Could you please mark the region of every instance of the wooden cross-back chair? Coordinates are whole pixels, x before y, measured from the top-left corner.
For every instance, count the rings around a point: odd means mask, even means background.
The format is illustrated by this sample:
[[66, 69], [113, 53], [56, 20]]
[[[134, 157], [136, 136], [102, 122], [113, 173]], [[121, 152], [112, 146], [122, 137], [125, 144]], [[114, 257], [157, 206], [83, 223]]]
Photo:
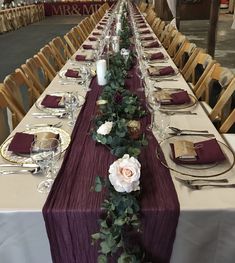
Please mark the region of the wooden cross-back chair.
[[141, 1], [139, 5], [139, 9], [141, 13], [142, 12], [143, 13], [147, 8], [148, 4], [142, 1]]
[[27, 77], [23, 72], [22, 70], [18, 68], [4, 79], [4, 84], [7, 92], [11, 98], [12, 103], [16, 105], [15, 106], [21, 113], [24, 116], [31, 107], [33, 105], [40, 95], [40, 94], [37, 89], [33, 84], [33, 82], [29, 79]]
[[179, 32], [175, 35], [175, 36], [172, 41], [169, 45], [168, 49], [167, 50], [168, 54], [173, 58], [180, 49], [186, 40], [186, 36]]
[[62, 37], [57, 36], [49, 42], [49, 44], [53, 52], [58, 58], [59, 59], [61, 64], [63, 65], [67, 62], [66, 61], [73, 55], [69, 52], [67, 44], [60, 38]]
[[39, 93], [42, 93], [45, 89], [50, 83], [53, 78], [53, 77], [40, 62], [38, 56], [36, 56], [32, 58], [26, 60], [26, 63], [21, 65], [21, 67], [26, 76], [33, 82], [34, 87], [36, 87]]
[[1, 125], [0, 140], [0, 145], [1, 145], [11, 132], [18, 124], [23, 118], [24, 116], [14, 103], [14, 99], [13, 101], [10, 96], [7, 92], [5, 87], [4, 84], [0, 84], [0, 121]]
[[86, 30], [84, 30], [85, 26], [84, 23], [81, 23], [75, 27], [74, 28], [75, 32], [76, 30], [76, 35], [80, 44], [80, 45], [85, 41], [89, 34], [90, 33]]
[[152, 9], [151, 8], [146, 17], [146, 21], [150, 24], [152, 24], [154, 20], [157, 16], [154, 10]]
[[[197, 46], [193, 43], [190, 43], [186, 38], [186, 40], [175, 55], [173, 59], [173, 60], [176, 65], [180, 70], [183, 69], [183, 68], [191, 56], [196, 56], [200, 49], [196, 47]], [[193, 52], [196, 50], [197, 49], [197, 52]]]
[[56, 55], [55, 56], [50, 46], [49, 45], [45, 45], [37, 54], [41, 64], [45, 66], [43, 67], [46, 68], [48, 72], [49, 73], [53, 76], [55, 77], [57, 73], [61, 68], [64, 65], [61, 65], [60, 61]]
[[154, 27], [153, 26], [153, 30], [155, 34], [159, 39], [166, 25], [165, 21], [161, 20], [161, 22]]
[[69, 32], [64, 35], [64, 38], [68, 46], [68, 48], [69, 52], [73, 55], [76, 52], [80, 45], [78, 43], [74, 38], [73, 33], [72, 34], [71, 29]]
[[199, 50], [199, 51], [195, 57], [191, 57], [185, 65], [181, 72], [185, 79], [189, 84], [194, 92], [195, 91], [196, 91], [198, 87], [208, 73], [211, 68], [216, 62], [210, 55], [205, 53], [201, 50]]
[[155, 18], [151, 24], [150, 25], [153, 30], [154, 28], [159, 26], [162, 20], [158, 17], [155, 17]]

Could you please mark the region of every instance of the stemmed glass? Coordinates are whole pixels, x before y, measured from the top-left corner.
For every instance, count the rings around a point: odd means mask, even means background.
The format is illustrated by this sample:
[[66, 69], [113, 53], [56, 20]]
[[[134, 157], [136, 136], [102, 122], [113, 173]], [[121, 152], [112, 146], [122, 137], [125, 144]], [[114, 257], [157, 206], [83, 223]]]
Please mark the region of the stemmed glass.
[[73, 126], [75, 123], [75, 117], [74, 112], [79, 104], [79, 100], [76, 93], [70, 92], [69, 92], [64, 95], [64, 103], [65, 107], [69, 114], [69, 118], [71, 119], [68, 123], [69, 126]]
[[147, 126], [147, 130], [152, 131], [155, 125], [156, 125], [155, 120], [155, 113], [156, 115], [159, 111], [161, 105], [160, 102], [155, 99], [151, 92], [149, 92], [147, 96], [146, 103], [146, 105], [151, 114], [151, 122], [149, 126]]
[[34, 140], [34, 141], [31, 146], [30, 156], [34, 163], [36, 163], [40, 168], [47, 179], [46, 179], [39, 183], [37, 190], [41, 193], [48, 193], [50, 190], [53, 184], [55, 177], [56, 172], [54, 168], [54, 165], [55, 161], [59, 160], [61, 156], [61, 145], [60, 140], [59, 140], [55, 138], [49, 138], [51, 139]]
[[89, 88], [91, 73], [90, 68], [89, 68], [85, 66], [84, 65], [81, 69], [80, 73], [84, 83], [85, 91], [90, 91], [91, 89]]

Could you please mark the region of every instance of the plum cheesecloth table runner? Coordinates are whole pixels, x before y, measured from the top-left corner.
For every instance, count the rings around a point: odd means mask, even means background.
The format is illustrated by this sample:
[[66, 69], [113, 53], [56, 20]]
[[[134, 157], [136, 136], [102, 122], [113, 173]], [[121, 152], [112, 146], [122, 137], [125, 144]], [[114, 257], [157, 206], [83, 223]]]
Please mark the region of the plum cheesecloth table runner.
[[[98, 250], [98, 245], [92, 245], [91, 234], [95, 233], [99, 231], [98, 221], [101, 211], [100, 207], [106, 193], [99, 193], [91, 192], [91, 188], [97, 175], [104, 176], [108, 176], [109, 165], [117, 158], [112, 156], [107, 148], [92, 140], [90, 133], [92, 126], [92, 120], [96, 111], [96, 102], [102, 89], [97, 84], [96, 77], [91, 82], [91, 91], [87, 93], [86, 101], [79, 115], [73, 131], [71, 143], [65, 155], [64, 161], [45, 204], [43, 210], [43, 214], [48, 234], [53, 262], [60, 263], [90, 263], [97, 262]], [[143, 231], [140, 236], [140, 242], [146, 253], [146, 259], [150, 262], [160, 263], [163, 262], [169, 262], [173, 246], [179, 213], [179, 205], [175, 189], [170, 174], [169, 170], [162, 166], [155, 156], [155, 149], [159, 146], [155, 138], [149, 133], [149, 142], [147, 147], [143, 148], [139, 160], [141, 164], [141, 219]], [[131, 90], [137, 90], [140, 85], [140, 81], [135, 74], [135, 68], [131, 71], [132, 77], [126, 81], [127, 87]], [[142, 124], [146, 126], [149, 121], [150, 115], [142, 119]], [[136, 93], [144, 103], [144, 94], [143, 91]], [[116, 262], [115, 259], [111, 262]]]

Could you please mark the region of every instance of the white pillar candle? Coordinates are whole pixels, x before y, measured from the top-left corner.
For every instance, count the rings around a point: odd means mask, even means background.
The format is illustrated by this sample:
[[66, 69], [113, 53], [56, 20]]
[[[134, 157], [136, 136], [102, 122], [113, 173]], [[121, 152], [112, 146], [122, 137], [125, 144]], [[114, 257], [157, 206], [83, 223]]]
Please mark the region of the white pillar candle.
[[116, 32], [117, 36], [119, 32], [121, 29], [121, 23], [119, 21], [116, 25]]
[[113, 36], [112, 39], [112, 48], [115, 53], [119, 52], [120, 47], [119, 42], [119, 36]]
[[102, 59], [96, 62], [96, 67], [97, 77], [98, 85], [102, 86], [107, 84], [107, 81], [105, 75], [106, 77], [107, 67], [106, 60]]

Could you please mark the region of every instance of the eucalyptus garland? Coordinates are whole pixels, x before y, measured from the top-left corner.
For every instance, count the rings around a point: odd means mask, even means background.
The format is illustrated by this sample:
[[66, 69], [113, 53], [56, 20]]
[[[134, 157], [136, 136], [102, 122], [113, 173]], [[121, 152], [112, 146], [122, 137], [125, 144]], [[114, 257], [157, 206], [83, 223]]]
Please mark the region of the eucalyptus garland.
[[[140, 153], [143, 146], [147, 145], [147, 141], [143, 132], [142, 132], [140, 119], [146, 114], [137, 96], [131, 93], [125, 86], [125, 81], [128, 76], [128, 71], [134, 65], [135, 53], [130, 51], [128, 60], [124, 59], [120, 52], [109, 57], [109, 69], [106, 77], [109, 82], [104, 88], [97, 102], [97, 109], [93, 127], [91, 133], [94, 140], [107, 146], [113, 155], [120, 157], [130, 156], [137, 157]], [[93, 242], [99, 241], [100, 247], [98, 261], [100, 263], [107, 263], [110, 256], [116, 259], [118, 263], [138, 263], [143, 262], [144, 254], [139, 244], [135, 243], [141, 230], [139, 215], [140, 211], [139, 200], [139, 186], [133, 190], [125, 192], [119, 191], [106, 179], [100, 177], [96, 177], [95, 185], [93, 190], [97, 192], [101, 192], [104, 186], [107, 190], [106, 197], [102, 205], [102, 215], [99, 221], [100, 228], [98, 232], [92, 235]], [[127, 15], [122, 15], [122, 30], [120, 34], [121, 43], [121, 47], [130, 50], [131, 46], [130, 39], [132, 35]], [[125, 7], [124, 13], [128, 12]]]

